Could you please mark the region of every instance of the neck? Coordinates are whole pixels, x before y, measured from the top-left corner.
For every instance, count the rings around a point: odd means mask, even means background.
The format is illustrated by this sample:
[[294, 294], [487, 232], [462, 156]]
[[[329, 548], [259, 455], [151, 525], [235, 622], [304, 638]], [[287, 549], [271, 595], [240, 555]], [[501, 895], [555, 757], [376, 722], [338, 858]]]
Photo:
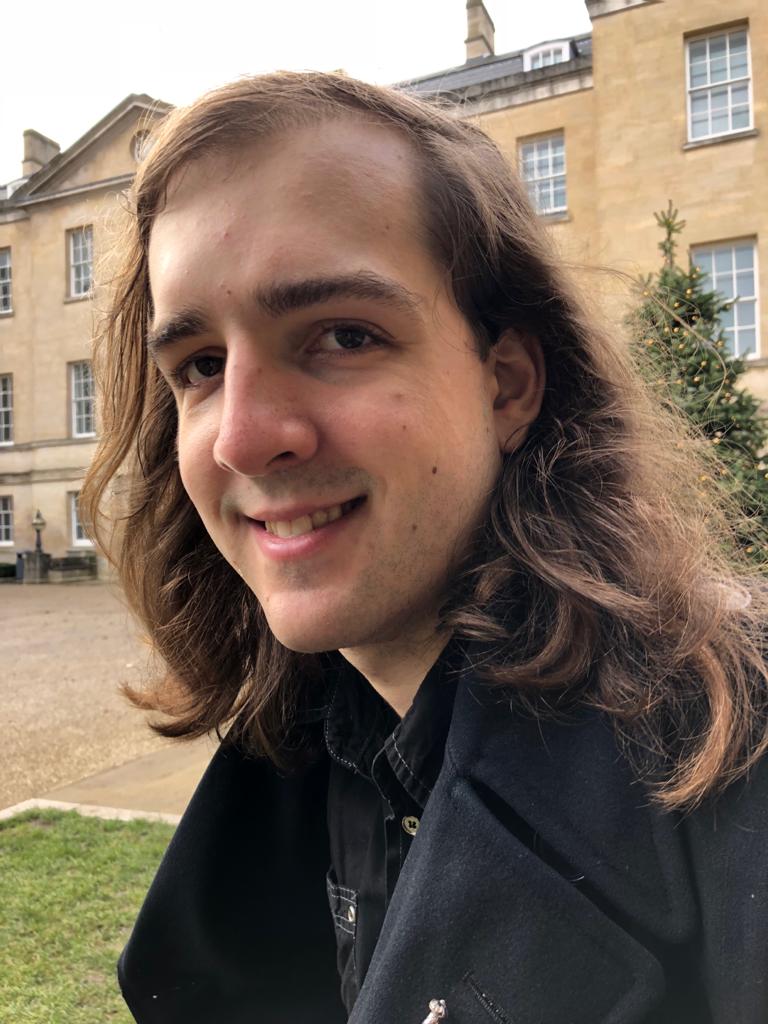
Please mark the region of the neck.
[[407, 713], [423, 680], [440, 655], [450, 639], [450, 634], [432, 632], [427, 638], [392, 641], [364, 647], [344, 649], [340, 651], [347, 661], [362, 674], [381, 697], [402, 717]]

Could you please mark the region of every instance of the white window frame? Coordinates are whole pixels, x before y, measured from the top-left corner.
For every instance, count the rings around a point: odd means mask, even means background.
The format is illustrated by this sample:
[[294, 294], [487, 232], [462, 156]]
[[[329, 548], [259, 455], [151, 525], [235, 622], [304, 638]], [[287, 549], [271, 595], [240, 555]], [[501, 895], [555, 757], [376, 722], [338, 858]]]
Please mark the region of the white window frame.
[[[542, 216], [567, 213], [567, 167], [564, 132], [562, 130], [546, 135], [524, 140], [518, 143], [519, 149], [519, 169], [520, 177], [527, 190], [535, 210]], [[549, 173], [540, 175], [536, 169], [532, 177], [527, 177], [525, 173], [525, 163], [526, 151], [532, 151], [535, 165], [539, 158], [538, 149], [546, 147]], [[540, 208], [538, 198], [539, 194], [538, 183], [549, 182], [549, 194], [553, 205], [546, 209]], [[553, 151], [552, 144], [557, 141], [562, 141], [563, 161], [562, 171], [555, 173], [553, 169]], [[554, 201], [556, 180], [562, 178], [565, 201], [563, 205], [555, 206]]]
[[88, 537], [79, 514], [79, 497], [80, 491], [76, 492], [68, 492], [69, 504], [70, 528], [70, 533], [71, 543], [73, 547], [85, 547], [92, 548], [94, 545], [93, 541]]
[[70, 384], [70, 416], [71, 436], [77, 438], [96, 436], [95, 421], [95, 400], [93, 374], [90, 361], [84, 360], [69, 364]]
[[[754, 295], [737, 295], [733, 304], [734, 314], [734, 328], [725, 328], [726, 335], [731, 339], [729, 350], [747, 362], [761, 358], [759, 280], [757, 243], [755, 238], [744, 238], [725, 242], [697, 245], [691, 248], [690, 258], [693, 265], [698, 267], [702, 253], [711, 254], [714, 269], [715, 253], [731, 251], [731, 270], [729, 275], [735, 279], [735, 251], [737, 247], [752, 246], [752, 270], [754, 281]], [[755, 352], [742, 355], [737, 351], [738, 347], [739, 325], [735, 324], [738, 314], [735, 312], [740, 302], [754, 302], [755, 316], [754, 322], [755, 340]], [[725, 300], [730, 301], [735, 296], [726, 294], [718, 286], [718, 273], [715, 269], [714, 274], [704, 285], [710, 290], [717, 291]], [[732, 345], [735, 339], [736, 345]]]
[[13, 392], [13, 374], [0, 374], [0, 446], [5, 447], [12, 445], [14, 441]]
[[[537, 70], [570, 60], [570, 39], [551, 42], [531, 48], [523, 53], [523, 59], [524, 71]], [[548, 55], [552, 56], [552, 60], [546, 61]]]
[[[711, 32], [686, 39], [686, 82], [688, 142], [693, 143], [704, 142], [710, 139], [723, 138], [754, 129], [751, 55], [748, 24], [744, 24], [725, 30]], [[700, 135], [693, 135], [693, 97], [699, 95], [706, 94], [710, 97], [715, 90], [727, 89], [728, 98], [727, 107], [729, 123], [733, 121], [732, 88], [744, 83], [747, 87], [748, 103], [748, 125]], [[744, 34], [746, 38], [747, 71], [745, 75], [712, 83], [710, 79], [710, 60], [709, 56], [711, 41], [722, 37], [726, 38], [726, 61], [729, 72], [730, 56], [730, 40], [736, 34]], [[692, 86], [691, 79], [692, 64], [691, 57], [691, 47], [701, 43], [707, 43], [707, 84]], [[712, 123], [712, 109], [710, 100], [708, 107], [709, 128]]]
[[13, 496], [9, 495], [0, 495], [0, 547], [10, 547], [14, 546], [14, 519]]
[[93, 280], [93, 231], [91, 224], [68, 230], [69, 298], [82, 298], [91, 295]]
[[7, 315], [13, 313], [12, 280], [12, 259], [10, 246], [0, 247], [0, 315]]

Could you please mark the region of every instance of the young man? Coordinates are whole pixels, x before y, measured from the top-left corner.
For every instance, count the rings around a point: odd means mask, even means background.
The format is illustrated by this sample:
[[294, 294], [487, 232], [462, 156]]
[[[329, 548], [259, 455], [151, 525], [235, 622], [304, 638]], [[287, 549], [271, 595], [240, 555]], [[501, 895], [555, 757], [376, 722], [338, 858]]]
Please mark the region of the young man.
[[677, 423], [650, 406], [619, 346], [594, 328], [565, 283], [517, 181], [491, 142], [474, 127], [406, 96], [333, 75], [283, 74], [237, 82], [169, 116], [137, 178], [124, 266], [101, 340], [104, 433], [85, 491], [96, 524], [112, 487], [119, 507], [109, 542], [128, 595], [168, 666], [168, 676], [146, 703], [169, 714], [161, 730], [172, 736], [228, 730], [157, 874], [120, 965], [122, 991], [139, 1024], [219, 1024], [488, 1022], [524, 1024], [757, 1024], [768, 1018], [766, 680], [761, 642], [765, 597], [722, 556], [725, 520], [697, 495], [695, 461]]

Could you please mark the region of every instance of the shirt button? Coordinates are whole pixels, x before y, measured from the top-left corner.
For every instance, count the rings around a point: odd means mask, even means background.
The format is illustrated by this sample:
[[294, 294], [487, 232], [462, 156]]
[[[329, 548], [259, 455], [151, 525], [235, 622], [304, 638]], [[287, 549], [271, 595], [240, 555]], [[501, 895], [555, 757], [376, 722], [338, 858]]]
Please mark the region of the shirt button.
[[409, 815], [404, 817], [403, 818], [401, 823], [404, 831], [411, 836], [415, 836], [419, 827], [419, 818]]
[[354, 923], [356, 919], [356, 911], [354, 906], [350, 905], [347, 910], [347, 919], [350, 923]]

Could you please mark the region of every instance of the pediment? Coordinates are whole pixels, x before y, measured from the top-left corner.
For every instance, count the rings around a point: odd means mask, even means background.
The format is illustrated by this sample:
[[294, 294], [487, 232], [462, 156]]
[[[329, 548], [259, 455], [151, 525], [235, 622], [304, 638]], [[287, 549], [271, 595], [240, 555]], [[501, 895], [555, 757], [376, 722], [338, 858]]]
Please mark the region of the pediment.
[[131, 95], [124, 100], [69, 148], [56, 156], [44, 167], [31, 177], [17, 197], [23, 205], [25, 200], [39, 201], [134, 175], [137, 165], [135, 145], [137, 133], [144, 131], [157, 119], [169, 110], [170, 106], [145, 95]]

